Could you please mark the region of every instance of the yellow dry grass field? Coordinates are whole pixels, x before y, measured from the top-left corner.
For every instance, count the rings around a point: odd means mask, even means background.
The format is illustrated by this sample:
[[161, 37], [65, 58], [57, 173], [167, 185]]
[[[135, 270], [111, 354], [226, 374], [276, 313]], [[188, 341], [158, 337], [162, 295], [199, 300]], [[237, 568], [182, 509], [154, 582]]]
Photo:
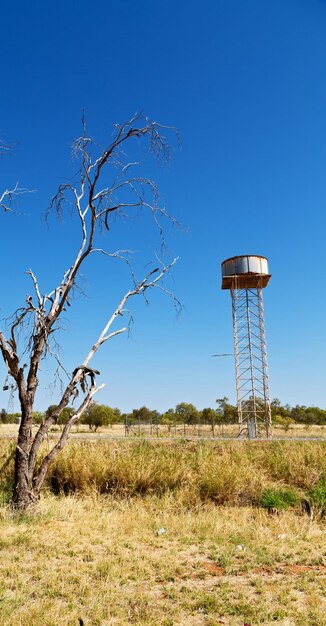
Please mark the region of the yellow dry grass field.
[[210, 625], [225, 624], [232, 626], [278, 624], [284, 626], [321, 626], [325, 624], [326, 606], [325, 588], [326, 576], [326, 550], [324, 529], [321, 521], [312, 521], [292, 511], [271, 515], [262, 509], [218, 507], [211, 503], [201, 504], [191, 508], [184, 505], [183, 499], [171, 494], [121, 500], [103, 496], [56, 497], [47, 494], [32, 512], [19, 519], [6, 507], [1, 508], [1, 551], [0, 570], [1, 626], [114, 625]]
[[0, 441], [0, 545], [0, 626], [122, 626], [130, 624], [142, 626], [192, 626], [243, 625], [321, 626], [326, 624], [326, 550], [325, 529], [326, 493], [326, 444], [322, 442], [248, 442], [234, 441], [212, 442], [150, 442], [137, 441], [118, 441], [70, 442], [52, 466], [42, 498], [32, 511], [18, 517], [9, 507], [12, 478], [14, 443]]

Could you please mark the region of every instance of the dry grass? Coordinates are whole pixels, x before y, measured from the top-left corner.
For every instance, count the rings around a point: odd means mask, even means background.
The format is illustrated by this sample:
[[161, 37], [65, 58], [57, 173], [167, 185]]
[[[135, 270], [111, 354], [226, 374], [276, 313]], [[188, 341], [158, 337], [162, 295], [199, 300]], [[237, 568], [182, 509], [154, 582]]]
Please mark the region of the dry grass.
[[297, 443], [280, 442], [268, 443], [233, 442], [213, 443], [172, 442], [168, 444], [141, 442], [120, 442], [116, 444], [104, 442], [92, 443], [71, 443], [57, 459], [49, 473], [49, 483], [54, 491], [89, 493], [94, 491], [128, 497], [141, 494], [182, 491], [184, 503], [190, 506], [199, 501], [213, 500], [216, 504], [255, 505], [259, 502], [263, 490], [269, 487], [287, 486], [295, 489], [298, 495], [302, 495], [326, 476], [326, 444], [313, 442]]
[[[211, 501], [220, 505], [260, 505], [262, 494], [267, 490], [291, 490], [293, 502], [309, 495], [316, 484], [321, 490], [321, 505], [324, 491], [326, 500], [326, 443], [316, 442], [251, 442], [230, 441], [222, 442], [173, 442], [167, 443], [139, 441], [101, 442], [78, 442], [70, 441], [50, 469], [47, 484], [55, 493], [112, 494], [119, 498], [150, 494], [180, 493], [185, 506], [191, 507], [201, 502]], [[1, 442], [0, 449], [0, 486], [5, 491], [9, 492], [14, 462], [7, 462], [10, 452], [14, 447], [13, 443]]]
[[[0, 626], [79, 626], [123, 626], [130, 624], [149, 626], [215, 626], [221, 623], [231, 626], [279, 624], [283, 626], [321, 626], [325, 624], [326, 601], [325, 597], [326, 559], [324, 518], [317, 515], [312, 521], [298, 507], [272, 515], [257, 505], [265, 489], [307, 496], [316, 485], [322, 485], [326, 475], [325, 443], [317, 442], [194, 442], [151, 443], [139, 441], [105, 442], [77, 442], [71, 441], [52, 466], [46, 491], [35, 510], [17, 518], [5, 503], [10, 491], [13, 443], [0, 442], [0, 455], [2, 506], [0, 510]], [[50, 494], [50, 486], [58, 495]]]
[[182, 495], [167, 493], [162, 497], [150, 496], [119, 500], [111, 496], [63, 497], [45, 496], [33, 513], [17, 520], [5, 506], [0, 511], [1, 539], [0, 584], [0, 626], [37, 626], [78, 625], [81, 618], [86, 626], [137, 625], [185, 626], [226, 624], [230, 626], [279, 624], [283, 626], [325, 625], [325, 581], [326, 561], [324, 530], [320, 523], [288, 511], [275, 517], [260, 509], [217, 508], [212, 502], [190, 508], [184, 506]]

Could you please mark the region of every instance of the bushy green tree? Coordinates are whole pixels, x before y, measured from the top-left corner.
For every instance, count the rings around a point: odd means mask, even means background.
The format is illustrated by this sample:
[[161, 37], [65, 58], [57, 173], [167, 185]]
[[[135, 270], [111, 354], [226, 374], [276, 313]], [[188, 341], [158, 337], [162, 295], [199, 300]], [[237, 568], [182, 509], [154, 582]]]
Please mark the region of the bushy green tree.
[[303, 406], [297, 405], [291, 409], [290, 414], [292, 418], [295, 422], [310, 425], [316, 424], [319, 425], [326, 425], [326, 410], [313, 406], [308, 407], [303, 405]]
[[[52, 415], [55, 415], [56, 411], [58, 405], [51, 405], [46, 409], [45, 414], [45, 418], [52, 417]], [[56, 425], [57, 421], [57, 420], [56, 417], [54, 422]]]
[[166, 425], [168, 429], [168, 432], [170, 432], [172, 427], [174, 426], [176, 422], [176, 418], [175, 411], [172, 407], [160, 415], [160, 416], [159, 420], [162, 425]]
[[34, 411], [33, 414], [33, 424], [37, 424], [38, 425], [42, 424], [43, 421], [45, 417], [45, 413], [38, 411]]
[[141, 407], [133, 410], [127, 417], [130, 424], [154, 424], [157, 422], [159, 415], [158, 411], [152, 410], [145, 406]]
[[212, 425], [217, 422], [216, 421], [216, 411], [213, 409], [209, 407], [202, 409], [200, 418], [201, 422], [201, 423], [206, 424]]
[[18, 413], [7, 413], [3, 408], [4, 413], [2, 413], [1, 421], [4, 423], [11, 424], [19, 424], [21, 416], [21, 414], [17, 412]]
[[280, 401], [277, 397], [271, 401], [271, 410], [272, 420], [274, 421], [277, 415], [283, 418], [287, 418], [291, 417], [291, 413], [289, 405], [282, 406]]
[[294, 422], [294, 420], [290, 417], [289, 416], [275, 415], [273, 419], [273, 423], [278, 425], [282, 427], [286, 432], [289, 431], [290, 427]]
[[112, 423], [124, 423], [124, 417], [121, 413], [120, 409], [116, 407], [112, 409], [114, 413], [115, 417], [115, 421]]
[[82, 419], [82, 423], [87, 424], [92, 431], [96, 432], [99, 427], [103, 427], [114, 424], [117, 420], [117, 416], [114, 409], [108, 406], [103, 405], [92, 402], [87, 409], [83, 415]]
[[217, 419], [217, 424], [232, 424], [238, 422], [238, 414], [237, 407], [233, 405], [229, 404], [229, 399], [225, 396], [225, 397], [216, 399], [217, 407], [216, 411]]
[[[65, 407], [62, 411], [59, 416], [54, 423], [62, 426], [68, 423], [70, 419], [74, 413], [74, 409], [71, 407]], [[35, 419], [35, 423], [42, 423], [42, 419], [50, 417], [56, 414], [58, 405], [50, 405], [46, 410], [45, 414], [38, 413], [34, 413], [34, 414], [38, 420], [37, 422]], [[37, 417], [40, 416], [41, 420]]]
[[198, 423], [199, 419], [199, 413], [197, 409], [194, 405], [190, 403], [182, 402], [177, 405], [175, 409], [176, 418], [178, 423], [183, 423], [189, 425]]
[[6, 410], [3, 408], [1, 409], [0, 418], [0, 422], [4, 424], [8, 423], [7, 422], [8, 415]]
[[58, 419], [58, 423], [59, 425], [63, 425], [67, 424], [69, 420], [72, 416], [74, 413], [74, 409], [71, 407], [66, 407], [61, 413]]

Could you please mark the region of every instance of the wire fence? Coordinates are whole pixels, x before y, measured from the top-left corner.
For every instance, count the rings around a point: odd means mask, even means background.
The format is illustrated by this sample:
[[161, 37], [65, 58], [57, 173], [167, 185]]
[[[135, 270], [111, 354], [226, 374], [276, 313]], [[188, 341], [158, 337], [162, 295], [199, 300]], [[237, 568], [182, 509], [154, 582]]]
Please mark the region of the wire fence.
[[[141, 437], [161, 437], [168, 438], [193, 437], [212, 438], [224, 436], [226, 431], [225, 424], [216, 422], [213, 418], [211, 421], [198, 421], [191, 423], [184, 421], [177, 420], [167, 423], [161, 420], [159, 416], [147, 420], [126, 416], [125, 421], [125, 436], [128, 437], [136, 436]], [[229, 436], [237, 437], [239, 433], [239, 428], [237, 424], [228, 425]]]

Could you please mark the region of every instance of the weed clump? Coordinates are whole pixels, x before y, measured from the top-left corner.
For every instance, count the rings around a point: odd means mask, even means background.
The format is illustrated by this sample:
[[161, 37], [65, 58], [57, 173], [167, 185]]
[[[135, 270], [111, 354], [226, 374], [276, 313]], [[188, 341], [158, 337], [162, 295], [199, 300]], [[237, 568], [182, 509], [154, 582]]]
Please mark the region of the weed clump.
[[269, 487], [263, 491], [260, 498], [258, 502], [261, 507], [266, 508], [270, 511], [279, 510], [284, 510], [290, 507], [295, 506], [299, 503], [300, 499], [298, 494], [292, 489], [286, 488], [277, 488]]
[[323, 516], [326, 515], [326, 478], [322, 478], [315, 486], [308, 491], [308, 497], [310, 504], [314, 506]]

